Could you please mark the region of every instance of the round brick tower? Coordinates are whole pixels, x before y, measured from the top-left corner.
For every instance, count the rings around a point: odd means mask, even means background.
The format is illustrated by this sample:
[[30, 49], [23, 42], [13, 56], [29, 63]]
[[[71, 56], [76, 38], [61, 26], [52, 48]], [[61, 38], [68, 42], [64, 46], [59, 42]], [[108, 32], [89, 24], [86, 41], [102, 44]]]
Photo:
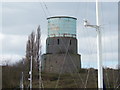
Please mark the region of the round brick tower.
[[42, 67], [43, 71], [52, 73], [56, 73], [63, 72], [61, 73], [77, 72], [81, 67], [81, 58], [77, 51], [77, 47], [76, 30], [76, 21], [77, 19], [73, 17], [63, 16], [58, 16], [54, 17], [51, 17], [47, 18], [48, 22], [48, 37], [46, 41], [46, 54], [42, 55]]

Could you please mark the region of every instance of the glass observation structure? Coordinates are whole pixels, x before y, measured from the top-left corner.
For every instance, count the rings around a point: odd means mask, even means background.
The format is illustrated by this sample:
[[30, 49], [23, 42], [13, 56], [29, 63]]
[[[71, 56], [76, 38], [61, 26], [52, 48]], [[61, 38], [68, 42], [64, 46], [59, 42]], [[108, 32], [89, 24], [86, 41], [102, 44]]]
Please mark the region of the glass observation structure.
[[63, 16], [58, 16], [54, 17], [51, 17], [47, 18], [48, 22], [48, 37], [76, 37], [76, 21], [77, 19], [73, 17]]

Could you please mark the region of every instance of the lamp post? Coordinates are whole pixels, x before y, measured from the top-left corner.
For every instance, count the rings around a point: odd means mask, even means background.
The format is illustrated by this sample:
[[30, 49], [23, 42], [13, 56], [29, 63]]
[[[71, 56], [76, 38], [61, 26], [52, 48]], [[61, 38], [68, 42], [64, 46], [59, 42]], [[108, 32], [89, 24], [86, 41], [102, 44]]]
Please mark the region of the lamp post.
[[99, 5], [98, 0], [96, 0], [96, 25], [90, 25], [87, 20], [84, 20], [84, 26], [87, 27], [95, 28], [97, 32], [97, 53], [98, 67], [98, 87], [99, 89], [103, 89], [103, 72], [102, 59], [102, 48], [101, 37], [101, 33], [99, 19]]

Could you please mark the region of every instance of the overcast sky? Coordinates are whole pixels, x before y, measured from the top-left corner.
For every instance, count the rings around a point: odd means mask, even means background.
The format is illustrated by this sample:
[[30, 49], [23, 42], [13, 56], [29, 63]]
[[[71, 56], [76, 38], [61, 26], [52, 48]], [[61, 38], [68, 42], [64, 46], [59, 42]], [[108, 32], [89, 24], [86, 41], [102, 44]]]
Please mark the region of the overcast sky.
[[[11, 3], [5, 2], [7, 3], [2, 3], [2, 7], [0, 4], [1, 11], [0, 12], [2, 16], [2, 21], [0, 21], [0, 28], [3, 28], [0, 32], [0, 42], [2, 42], [2, 44], [0, 44], [0, 52], [0, 58], [1, 64], [5, 60], [9, 60], [10, 62], [11, 63], [19, 61], [21, 58], [25, 56], [25, 53], [26, 43], [28, 35], [40, 25], [41, 26], [42, 34], [42, 53], [45, 53], [45, 40], [47, 37], [47, 22], [46, 18], [50, 16], [57, 16], [61, 15], [68, 16], [73, 16], [77, 18], [77, 29], [78, 49], [78, 53], [82, 55], [82, 67], [95, 67], [95, 69], [97, 65], [96, 48], [96, 32], [94, 29], [86, 28], [83, 25], [83, 19], [88, 19], [88, 20], [91, 24], [95, 24], [95, 3], [93, 2], [89, 3], [81, 2], [74, 3], [66, 2], [60, 3], [56, 2], [44, 2], [46, 3], [40, 2], [34, 2], [36, 3], [30, 2], [19, 2], [13, 3], [15, 2], [9, 2]], [[104, 64], [105, 66], [114, 67], [118, 64], [118, 13], [118, 3], [116, 2], [107, 3], [109, 2], [103, 2], [101, 3], [100, 4], [100, 18], [102, 29], [103, 56]]]

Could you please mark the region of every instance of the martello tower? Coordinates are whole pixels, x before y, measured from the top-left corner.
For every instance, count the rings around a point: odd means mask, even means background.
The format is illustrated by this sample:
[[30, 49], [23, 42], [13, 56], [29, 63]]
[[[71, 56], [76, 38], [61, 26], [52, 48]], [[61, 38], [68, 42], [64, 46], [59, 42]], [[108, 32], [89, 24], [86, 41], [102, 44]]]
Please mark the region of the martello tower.
[[43, 60], [42, 67], [43, 71], [52, 73], [56, 73], [63, 72], [61, 73], [77, 72], [81, 67], [81, 57], [78, 53], [77, 51], [77, 47], [76, 30], [76, 21], [77, 19], [73, 17], [63, 16], [54, 16], [56, 17], [51, 17], [47, 18], [48, 22], [48, 37], [46, 41], [46, 54], [42, 55], [42, 62]]

